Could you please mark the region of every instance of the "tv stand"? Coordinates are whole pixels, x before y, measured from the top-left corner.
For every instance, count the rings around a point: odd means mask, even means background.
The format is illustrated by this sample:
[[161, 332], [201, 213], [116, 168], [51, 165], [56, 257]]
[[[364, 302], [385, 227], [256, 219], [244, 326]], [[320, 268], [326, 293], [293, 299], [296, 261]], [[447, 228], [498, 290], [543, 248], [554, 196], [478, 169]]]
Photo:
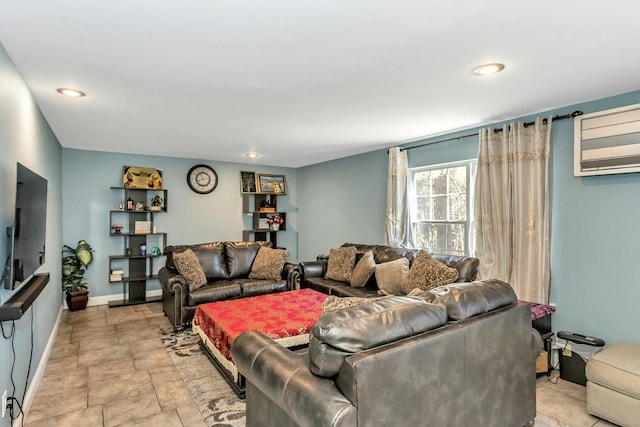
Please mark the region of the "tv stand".
[[34, 277], [29, 282], [25, 284], [4, 304], [0, 308], [0, 321], [18, 320], [22, 317], [49, 282], [50, 277], [49, 273], [43, 273], [32, 276]]

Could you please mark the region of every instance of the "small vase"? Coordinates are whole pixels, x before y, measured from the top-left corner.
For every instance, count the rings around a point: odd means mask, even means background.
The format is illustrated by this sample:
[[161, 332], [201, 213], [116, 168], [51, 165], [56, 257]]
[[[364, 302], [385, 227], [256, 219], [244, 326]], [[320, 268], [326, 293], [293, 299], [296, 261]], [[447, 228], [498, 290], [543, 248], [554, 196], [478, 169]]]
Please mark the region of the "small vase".
[[275, 223], [270, 225], [272, 231], [278, 231], [280, 228], [280, 224], [275, 224]]

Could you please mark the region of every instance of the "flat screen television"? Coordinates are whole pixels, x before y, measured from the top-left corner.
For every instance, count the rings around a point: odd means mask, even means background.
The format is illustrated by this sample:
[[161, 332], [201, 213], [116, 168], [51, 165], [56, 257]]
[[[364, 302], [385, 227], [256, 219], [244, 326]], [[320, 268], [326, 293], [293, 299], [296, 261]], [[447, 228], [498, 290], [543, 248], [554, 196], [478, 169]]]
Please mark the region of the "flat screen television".
[[18, 162], [17, 167], [14, 225], [7, 227], [8, 254], [3, 276], [5, 288], [13, 290], [31, 278], [36, 271], [45, 262], [46, 224], [47, 192], [47, 180]]

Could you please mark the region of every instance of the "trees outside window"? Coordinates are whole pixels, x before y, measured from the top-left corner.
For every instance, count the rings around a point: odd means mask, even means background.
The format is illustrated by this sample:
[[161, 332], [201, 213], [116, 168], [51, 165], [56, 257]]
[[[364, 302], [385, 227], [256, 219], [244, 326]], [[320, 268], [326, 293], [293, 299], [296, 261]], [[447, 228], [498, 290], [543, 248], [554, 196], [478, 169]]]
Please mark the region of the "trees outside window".
[[472, 201], [471, 192], [476, 162], [472, 160], [458, 163], [410, 169], [409, 178], [409, 199], [413, 246], [424, 249], [431, 253], [458, 255], [472, 255]]

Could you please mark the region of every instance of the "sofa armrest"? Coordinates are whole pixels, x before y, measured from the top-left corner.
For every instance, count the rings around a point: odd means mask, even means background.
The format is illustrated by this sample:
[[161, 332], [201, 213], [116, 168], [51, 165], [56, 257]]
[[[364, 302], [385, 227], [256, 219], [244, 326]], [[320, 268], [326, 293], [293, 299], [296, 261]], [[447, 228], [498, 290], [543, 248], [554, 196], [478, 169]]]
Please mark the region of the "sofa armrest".
[[[295, 353], [256, 331], [246, 331], [239, 335], [232, 344], [231, 356], [239, 371], [251, 383], [300, 426], [337, 426], [356, 425], [356, 409], [346, 397], [341, 393], [332, 380], [315, 376], [309, 371], [309, 361], [307, 355]], [[249, 401], [252, 396], [246, 396]]]
[[287, 290], [294, 290], [296, 282], [292, 282], [292, 270], [296, 268], [297, 266], [298, 265], [292, 263], [286, 262], [284, 266], [281, 274], [281, 278], [287, 281]]
[[174, 272], [163, 266], [158, 273], [158, 279], [162, 286], [163, 291], [171, 295], [175, 294], [176, 290], [176, 287], [179, 287], [183, 295], [187, 295], [189, 289], [185, 278], [176, 272]]
[[324, 277], [327, 267], [327, 261], [310, 261], [298, 264], [299, 272], [300, 287], [305, 287], [305, 281], [309, 278], [315, 277], [320, 278]]

